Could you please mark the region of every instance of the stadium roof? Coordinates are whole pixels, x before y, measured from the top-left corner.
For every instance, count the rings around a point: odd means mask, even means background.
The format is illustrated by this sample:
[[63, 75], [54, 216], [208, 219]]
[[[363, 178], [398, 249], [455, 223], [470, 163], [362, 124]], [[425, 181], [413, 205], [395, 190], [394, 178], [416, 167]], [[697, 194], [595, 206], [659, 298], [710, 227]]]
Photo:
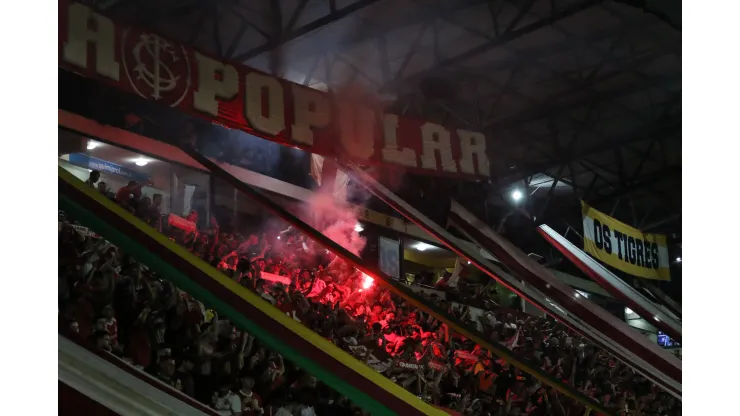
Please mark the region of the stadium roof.
[[[389, 102], [389, 111], [486, 133], [491, 156], [492, 176], [489, 183], [457, 183], [444, 187], [477, 212], [496, 222], [506, 217], [507, 227], [517, 227], [516, 215], [525, 211], [527, 220], [547, 221], [554, 228], [575, 227], [580, 220], [579, 199], [644, 231], [664, 232], [681, 241], [681, 2], [660, 0], [250, 0], [91, 0], [84, 2], [114, 18], [147, 28], [228, 60], [243, 63], [322, 90], [352, 82], [363, 84]], [[509, 197], [511, 189], [520, 189], [527, 196], [518, 206]], [[415, 179], [424, 187], [424, 178]]]

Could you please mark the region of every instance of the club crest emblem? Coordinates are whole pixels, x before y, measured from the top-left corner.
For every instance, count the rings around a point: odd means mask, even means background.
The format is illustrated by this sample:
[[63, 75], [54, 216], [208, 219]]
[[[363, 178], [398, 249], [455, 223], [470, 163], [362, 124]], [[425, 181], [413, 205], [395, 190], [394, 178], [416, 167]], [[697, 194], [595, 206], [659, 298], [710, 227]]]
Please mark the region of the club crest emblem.
[[123, 33], [121, 44], [121, 58], [123, 62], [126, 75], [134, 92], [146, 99], [150, 99], [169, 106], [174, 107], [181, 103], [189, 91], [191, 83], [190, 64], [187, 52], [183, 46], [151, 33], [125, 29]]

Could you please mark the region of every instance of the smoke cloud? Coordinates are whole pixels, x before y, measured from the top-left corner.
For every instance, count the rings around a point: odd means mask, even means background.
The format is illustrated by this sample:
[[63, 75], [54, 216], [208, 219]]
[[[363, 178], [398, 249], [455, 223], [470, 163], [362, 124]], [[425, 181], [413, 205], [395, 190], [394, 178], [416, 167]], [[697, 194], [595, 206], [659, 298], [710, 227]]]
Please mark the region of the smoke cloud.
[[336, 199], [333, 194], [328, 191], [322, 191], [315, 194], [311, 200], [306, 203], [306, 209], [305, 216], [313, 217], [312, 222], [317, 230], [344, 248], [356, 255], [359, 255], [366, 245], [366, 239], [359, 234], [356, 229], [358, 222], [357, 211], [345, 203]]
[[[360, 222], [358, 218], [359, 210], [365, 208], [373, 195], [359, 184], [352, 181], [337, 180], [333, 174], [323, 176], [321, 185], [316, 189], [309, 200], [301, 204], [297, 210], [293, 209], [289, 210], [327, 237], [350, 252], [359, 256], [368, 241], [355, 229]], [[374, 93], [362, 85], [355, 83], [336, 89], [332, 95], [335, 108], [371, 109], [380, 117], [386, 106]], [[332, 172], [337, 165], [336, 161], [326, 158], [323, 162], [323, 166], [320, 170], [324, 172]], [[367, 172], [377, 179], [382, 180], [379, 173], [388, 170], [370, 167]], [[354, 140], [343, 140], [343, 146], [355, 144], [362, 147], [362, 143]], [[343, 130], [341, 134], [362, 134], [362, 131], [349, 131]], [[275, 162], [268, 157], [260, 161], [267, 165]], [[335, 176], [340, 179], [344, 174], [340, 166]], [[382, 129], [379, 117], [375, 128]], [[389, 184], [392, 189], [397, 187], [387, 181], [383, 181]], [[311, 172], [307, 171], [303, 174], [308, 178]], [[394, 172], [393, 175], [402, 175], [402, 172]], [[351, 155], [353, 149], [346, 149]], [[341, 120], [335, 120], [337, 124], [341, 124]], [[340, 112], [335, 112], [336, 116], [340, 116]], [[270, 170], [268, 166], [264, 170]]]
[[[313, 216], [315, 227], [325, 235], [355, 255], [359, 255], [365, 246], [367, 241], [355, 229], [359, 223], [357, 210], [365, 207], [372, 196], [368, 191], [358, 184], [340, 180], [335, 182], [333, 177], [328, 179], [334, 183], [325, 183], [307, 204], [305, 214]], [[346, 109], [369, 109], [380, 116], [384, 111], [385, 105], [376, 95], [364, 85], [357, 83], [348, 83], [333, 91], [334, 107]], [[353, 144], [362, 146], [357, 140], [343, 140], [343, 145], [348, 154], [355, 154], [353, 150], [345, 147]], [[363, 134], [356, 128], [352, 131], [342, 130], [340, 134]], [[323, 170], [336, 163], [325, 158]], [[344, 175], [340, 168], [337, 174], [337, 179]], [[337, 125], [342, 125], [342, 120], [336, 120]], [[339, 117], [342, 112], [337, 111], [335, 116]], [[375, 128], [381, 129], [379, 122]], [[361, 140], [365, 138], [355, 137]]]

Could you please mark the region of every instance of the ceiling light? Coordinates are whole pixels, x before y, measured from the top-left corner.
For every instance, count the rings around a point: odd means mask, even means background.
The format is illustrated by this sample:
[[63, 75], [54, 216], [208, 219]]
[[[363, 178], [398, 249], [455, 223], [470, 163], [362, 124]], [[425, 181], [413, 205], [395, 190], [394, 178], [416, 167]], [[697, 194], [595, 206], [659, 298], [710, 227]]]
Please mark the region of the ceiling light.
[[514, 201], [518, 201], [522, 199], [523, 195], [521, 191], [517, 189], [513, 191], [512, 190], [511, 196]]
[[142, 167], [148, 164], [149, 162], [149, 161], [143, 158], [139, 158], [141, 159], [138, 159], [134, 162], [136, 166], [138, 166]]
[[467, 261], [467, 264], [469, 265], [472, 263], [469, 261]]
[[364, 231], [364, 229], [361, 223], [358, 222], [355, 226], [354, 229], [354, 231], [359, 233], [363, 231]]
[[680, 262], [678, 263], [682, 262], [682, 258], [681, 257], [677, 257], [676, 260], [676, 262]]
[[412, 247], [419, 251], [424, 251], [428, 249], [434, 247], [430, 245], [422, 242], [420, 242], [415, 245]]
[[92, 150], [96, 148], [101, 144], [93, 140], [88, 140], [86, 148], [88, 149], [86, 150]]
[[626, 307], [625, 308], [625, 314], [632, 314], [634, 313], [630, 308]]

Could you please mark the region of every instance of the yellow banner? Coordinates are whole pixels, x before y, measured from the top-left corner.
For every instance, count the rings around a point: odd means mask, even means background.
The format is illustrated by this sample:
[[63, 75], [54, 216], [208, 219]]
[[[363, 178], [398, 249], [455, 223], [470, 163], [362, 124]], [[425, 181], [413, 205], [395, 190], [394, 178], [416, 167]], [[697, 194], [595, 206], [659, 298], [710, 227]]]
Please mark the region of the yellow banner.
[[599, 211], [582, 202], [582, 209], [584, 236], [584, 251], [591, 255], [600, 261], [624, 272], [638, 277], [666, 281], [670, 280], [670, 261], [666, 237], [658, 234], [646, 234]]

